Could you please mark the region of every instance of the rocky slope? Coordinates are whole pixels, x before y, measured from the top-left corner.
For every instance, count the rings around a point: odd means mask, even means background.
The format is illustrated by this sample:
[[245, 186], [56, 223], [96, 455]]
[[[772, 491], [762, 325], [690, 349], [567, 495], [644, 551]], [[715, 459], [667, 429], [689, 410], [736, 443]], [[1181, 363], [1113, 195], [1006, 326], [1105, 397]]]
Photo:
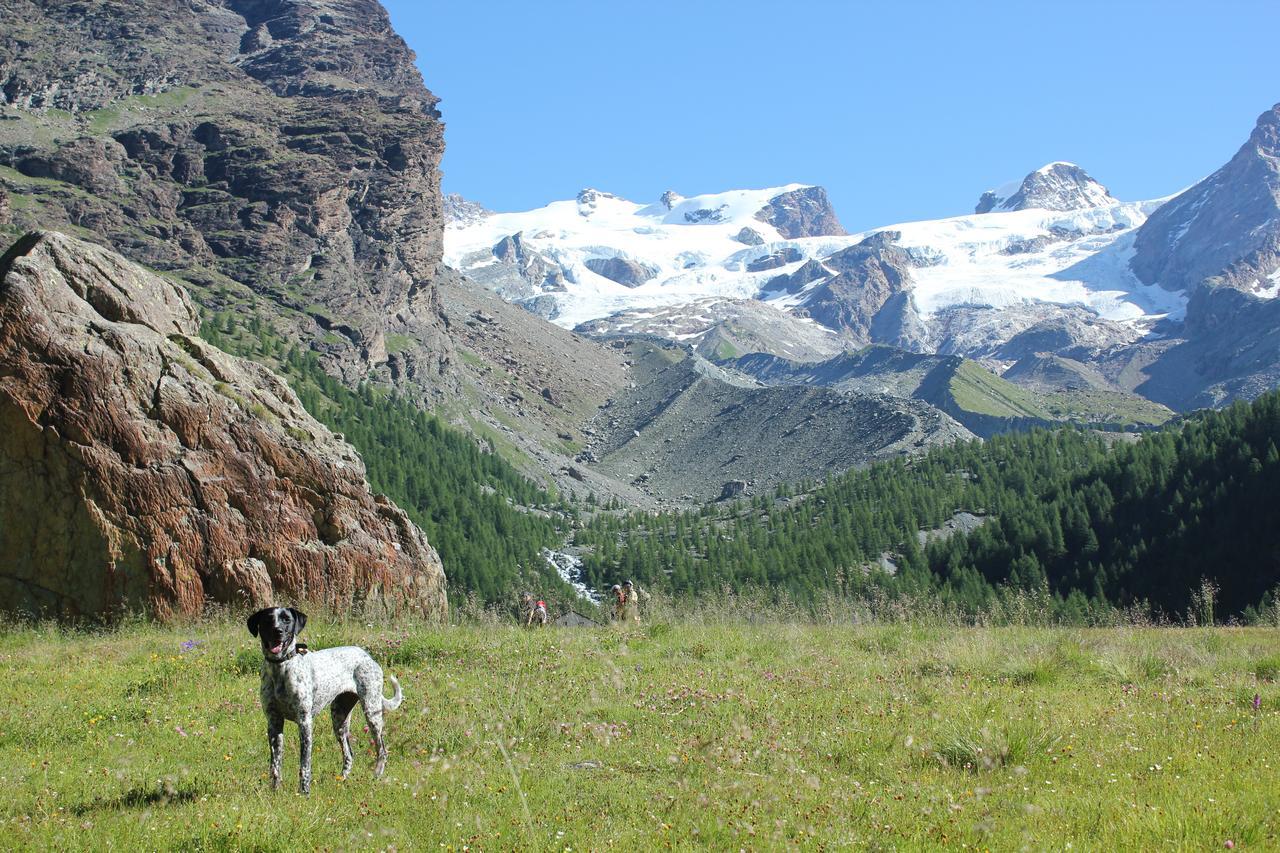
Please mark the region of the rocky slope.
[[368, 490], [363, 464], [352, 448], [309, 416], [284, 382], [261, 366], [227, 355], [197, 338], [197, 311], [180, 287], [97, 247], [53, 232], [23, 237], [0, 261], [0, 563], [0, 610], [42, 612], [64, 618], [113, 616], [141, 609], [159, 618], [198, 615], [209, 602], [253, 605], [282, 600], [321, 602], [335, 609], [440, 616], [445, 612], [444, 572], [435, 551], [399, 508]]
[[792, 384], [780, 387], [767, 387], [739, 373], [722, 370], [684, 349], [656, 339], [617, 340], [627, 354], [635, 384], [613, 397], [588, 429], [590, 439], [579, 460], [615, 478], [635, 484], [644, 493], [666, 501], [713, 500], [726, 492], [751, 494], [803, 478], [816, 478], [875, 460], [923, 451], [935, 444], [971, 437], [970, 432], [930, 405], [917, 401], [872, 394], [853, 394]]
[[[443, 147], [440, 117], [407, 49], [376, 0], [162, 0], [147, 4], [110, 0], [90, 4], [1, 0], [0, 17], [0, 185], [23, 202], [12, 214], [11, 234], [32, 227], [59, 227], [117, 248], [132, 260], [181, 276], [207, 306], [260, 312], [292, 337], [313, 342], [335, 370], [352, 379], [390, 361], [399, 361], [398, 372], [434, 383], [450, 357], [431, 284], [441, 257], [443, 225], [438, 166]], [[387, 334], [413, 341], [389, 352]]]
[[553, 484], [562, 494], [595, 492], [601, 498], [617, 497], [631, 505], [651, 506], [654, 502], [628, 483], [620, 482], [574, 459], [588, 440], [588, 424], [608, 400], [633, 384], [629, 363], [622, 351], [557, 327], [502, 299], [480, 285], [456, 273], [442, 275], [438, 281], [442, 310], [457, 356], [455, 369], [459, 376], [460, 395], [442, 402], [437, 410], [449, 420], [494, 443], [498, 451], [532, 477]]
[[1210, 277], [1218, 277], [1222, 283], [1247, 291], [1275, 291], [1280, 284], [1275, 277], [1280, 268], [1280, 103], [1261, 115], [1248, 140], [1225, 166], [1164, 205], [1142, 226], [1135, 239], [1131, 267], [1142, 281], [1172, 290], [1188, 291]]

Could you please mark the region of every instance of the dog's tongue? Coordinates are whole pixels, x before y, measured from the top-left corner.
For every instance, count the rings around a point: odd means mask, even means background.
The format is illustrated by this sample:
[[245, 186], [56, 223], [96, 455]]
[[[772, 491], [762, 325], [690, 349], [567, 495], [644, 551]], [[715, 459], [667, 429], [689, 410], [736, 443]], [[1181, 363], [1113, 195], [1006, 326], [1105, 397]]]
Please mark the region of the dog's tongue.
[[270, 649], [272, 654], [280, 654], [283, 648], [283, 644], [278, 644]]

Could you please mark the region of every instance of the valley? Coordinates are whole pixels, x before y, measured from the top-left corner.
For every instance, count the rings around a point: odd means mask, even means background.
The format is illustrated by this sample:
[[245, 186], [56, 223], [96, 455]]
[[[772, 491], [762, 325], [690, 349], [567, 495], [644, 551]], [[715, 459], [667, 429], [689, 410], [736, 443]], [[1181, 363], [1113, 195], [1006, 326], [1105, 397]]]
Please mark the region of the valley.
[[[1278, 109], [1263, 113], [1245, 144], [1221, 169], [1179, 194], [1147, 200], [1120, 200], [1079, 165], [1055, 160], [987, 193], [975, 187], [973, 212], [847, 233], [825, 189], [805, 183], [633, 201], [597, 188], [524, 212], [502, 212], [440, 190], [444, 114], [379, 4], [198, 2], [195, 14], [163, 2], [147, 10], [148, 50], [105, 59], [133, 37], [129, 4], [111, 0], [81, 10], [13, 0], [12, 18], [23, 22], [0, 38], [8, 74], [0, 103], [0, 230], [11, 243], [34, 231], [79, 240], [58, 272], [72, 293], [117, 292], [151, 274], [190, 295], [204, 341], [269, 368], [309, 414], [358, 446], [371, 495], [386, 494], [444, 553], [451, 594], [499, 601], [517, 585], [570, 594], [541, 549], [581, 551], [594, 585], [625, 568], [591, 553], [598, 526], [618, 523], [667, 563], [649, 582], [686, 574], [669, 592], [697, 589], [701, 542], [667, 554], [654, 527], [691, 513], [734, 513], [760, 500], [763, 525], [779, 507], [806, 513], [837, 483], [888, 476], [884, 500], [911, 490], [912, 466], [944, 465], [948, 449], [1030, 430], [1078, 430], [1099, 448], [1158, 445], [1202, 428], [1198, 410], [1263, 398], [1280, 383], [1276, 330]], [[156, 605], [159, 588], [182, 587], [186, 609], [248, 559], [259, 591], [327, 588], [261, 548], [201, 550], [179, 569], [146, 542], [151, 566], [89, 609]], [[942, 502], [897, 518], [876, 549], [862, 541], [855, 561], [911, 562], [906, 542], [972, 506]], [[46, 438], [54, 416], [17, 402], [46, 396], [72, 370], [58, 357], [39, 379], [9, 377], [10, 418]], [[141, 312], [125, 295], [77, 309], [117, 341]], [[345, 542], [326, 492], [299, 491], [316, 510], [297, 535]], [[119, 496], [77, 466], [69, 492], [90, 517]], [[936, 592], [984, 563], [977, 552], [927, 567]], [[1095, 589], [1045, 577], [1064, 602], [1073, 590], [1104, 606], [1133, 604], [1119, 588]], [[13, 363], [45, 363], [35, 325], [8, 338]], [[262, 414], [234, 384], [209, 376], [245, 419]], [[801, 551], [818, 588], [831, 584], [829, 557]], [[1249, 438], [1247, 452], [1266, 480], [1269, 449]], [[1241, 595], [1233, 616], [1260, 604], [1267, 582]], [[130, 459], [110, 433], [82, 435]], [[1181, 589], [1160, 607], [1179, 615], [1189, 606]], [[779, 584], [781, 571], [750, 571], [751, 583]], [[210, 450], [203, 435], [167, 461]], [[24, 494], [26, 472], [12, 468], [10, 494]], [[17, 283], [18, 251], [0, 272]], [[1060, 486], [1065, 464], [1040, 475]], [[129, 419], [161, 411], [138, 403]], [[263, 464], [282, 472], [274, 451]]]

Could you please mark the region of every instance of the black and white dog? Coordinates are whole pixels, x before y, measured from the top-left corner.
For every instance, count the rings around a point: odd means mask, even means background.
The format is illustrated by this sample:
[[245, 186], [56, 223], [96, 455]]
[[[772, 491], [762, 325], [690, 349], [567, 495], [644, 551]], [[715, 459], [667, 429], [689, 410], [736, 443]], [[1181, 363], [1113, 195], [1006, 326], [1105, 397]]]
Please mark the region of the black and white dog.
[[396, 677], [389, 676], [395, 691], [391, 699], [383, 697], [383, 670], [363, 648], [348, 646], [309, 652], [296, 639], [306, 623], [307, 615], [294, 608], [273, 607], [260, 610], [247, 618], [250, 634], [260, 637], [264, 659], [260, 696], [267, 723], [270, 752], [270, 775], [273, 788], [280, 787], [285, 718], [298, 723], [300, 740], [300, 792], [309, 793], [311, 783], [312, 731], [314, 717], [331, 704], [332, 725], [343, 754], [342, 779], [349, 774], [354, 760], [349, 738], [350, 716], [357, 702], [362, 705], [377, 754], [375, 777], [382, 777], [388, 753], [384, 739], [383, 711], [398, 709], [404, 698]]

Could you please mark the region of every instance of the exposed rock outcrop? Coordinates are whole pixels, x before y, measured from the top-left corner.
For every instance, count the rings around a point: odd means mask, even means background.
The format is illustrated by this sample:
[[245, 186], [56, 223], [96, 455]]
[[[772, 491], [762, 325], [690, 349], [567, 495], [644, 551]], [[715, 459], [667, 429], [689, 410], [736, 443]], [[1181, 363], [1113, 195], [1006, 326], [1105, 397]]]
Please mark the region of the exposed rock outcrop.
[[747, 263], [746, 268], [747, 272], [760, 272], [775, 269], [801, 260], [803, 255], [797, 248], [787, 246], [779, 249], [771, 253], [755, 259]]
[[[900, 233], [893, 231], [882, 231], [871, 235], [862, 241], [823, 260], [823, 265], [836, 274], [815, 286], [805, 303], [809, 315], [818, 322], [837, 331], [851, 341], [862, 344], [877, 340], [875, 332], [887, 335], [887, 342], [910, 349], [922, 348], [926, 342], [923, 325], [915, 314], [914, 304], [907, 292], [911, 284], [910, 270], [915, 264], [909, 253], [898, 244]], [[880, 319], [882, 311], [888, 312]]]
[[520, 232], [503, 238], [492, 250], [493, 256], [501, 263], [514, 268], [516, 274], [533, 288], [536, 294], [550, 290], [563, 290], [565, 281], [562, 269], [528, 246]]
[[1251, 290], [1274, 286], [1276, 282], [1267, 278], [1280, 270], [1280, 103], [1260, 116], [1249, 139], [1226, 165], [1196, 185], [1159, 207], [1140, 228], [1135, 240], [1131, 268], [1141, 281], [1171, 290], [1190, 290], [1212, 275], [1221, 278], [1216, 284]]
[[754, 352], [767, 352], [799, 361], [825, 359], [841, 351], [841, 340], [836, 333], [817, 324], [805, 321], [757, 300], [709, 298], [676, 306], [621, 312], [602, 319], [589, 321], [576, 327], [576, 332], [599, 337], [618, 335], [647, 335], [677, 339], [711, 361], [717, 361]]
[[199, 614], [209, 601], [249, 606], [275, 600], [320, 602], [335, 609], [442, 616], [446, 609], [443, 568], [421, 531], [389, 499], [371, 494], [361, 460], [352, 448], [309, 416], [284, 382], [261, 366], [228, 355], [197, 338], [198, 314], [182, 289], [109, 251], [48, 231], [23, 237], [0, 261], [0, 605], [0, 609], [43, 612], [64, 618], [107, 617], [138, 609], [162, 619]]
[[767, 205], [755, 214], [755, 218], [774, 226], [782, 236], [788, 239], [821, 236], [841, 236], [847, 233], [839, 222], [824, 189], [819, 186], [809, 186], [783, 193], [771, 198]]
[[444, 195], [443, 209], [446, 222], [451, 225], [465, 225], [474, 223], [493, 215], [493, 211], [489, 210], [479, 203], [471, 201], [456, 192]]
[[637, 287], [654, 278], [659, 270], [645, 264], [621, 257], [611, 257], [609, 258], [590, 258], [585, 260], [584, 264], [589, 270], [610, 280], [627, 287]]
[[800, 190], [794, 190], [775, 196], [755, 214], [755, 218], [772, 225], [788, 240], [794, 240], [798, 237], [840, 237], [847, 233], [836, 217], [836, 212], [822, 187], [801, 187]]
[[1054, 162], [1042, 167], [1026, 176], [1020, 184], [987, 191], [981, 197], [974, 211], [979, 214], [997, 211], [1015, 211], [1035, 208], [1056, 211], [1072, 211], [1117, 204], [1118, 200], [1111, 196], [1108, 190], [1075, 164], [1063, 162]]

